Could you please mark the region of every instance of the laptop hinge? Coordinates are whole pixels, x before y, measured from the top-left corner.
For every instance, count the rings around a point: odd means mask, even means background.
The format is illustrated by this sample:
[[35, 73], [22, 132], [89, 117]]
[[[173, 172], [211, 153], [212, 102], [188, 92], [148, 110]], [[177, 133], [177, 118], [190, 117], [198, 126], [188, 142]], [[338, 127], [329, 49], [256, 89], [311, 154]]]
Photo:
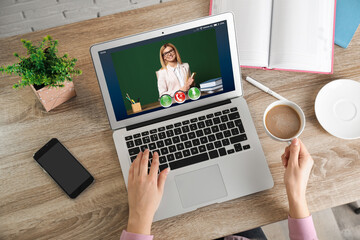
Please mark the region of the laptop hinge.
[[160, 122], [163, 122], [167, 120], [175, 118], [194, 113], [205, 110], [223, 105], [230, 104], [231, 102], [231, 100], [229, 99], [218, 102], [199, 107], [176, 113], [158, 118], [157, 118], [143, 122], [127, 126], [126, 129], [127, 131], [131, 130], [145, 126], [153, 124]]

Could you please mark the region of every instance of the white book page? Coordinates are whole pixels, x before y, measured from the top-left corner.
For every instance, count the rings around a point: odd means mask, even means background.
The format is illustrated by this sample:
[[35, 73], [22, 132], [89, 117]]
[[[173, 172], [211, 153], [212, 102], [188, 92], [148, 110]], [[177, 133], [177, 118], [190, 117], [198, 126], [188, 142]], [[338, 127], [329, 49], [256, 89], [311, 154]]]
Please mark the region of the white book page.
[[270, 59], [269, 68], [275, 68], [288, 69], [308, 71], [331, 72], [333, 39], [334, 9], [334, 0], [274, 0], [273, 5], [272, 34], [271, 35]]
[[225, 12], [233, 12], [235, 20], [235, 24], [240, 65], [246, 66], [267, 67], [269, 59], [269, 44], [270, 38], [271, 18], [272, 0], [213, 0], [212, 10], [212, 14], [217, 14]]

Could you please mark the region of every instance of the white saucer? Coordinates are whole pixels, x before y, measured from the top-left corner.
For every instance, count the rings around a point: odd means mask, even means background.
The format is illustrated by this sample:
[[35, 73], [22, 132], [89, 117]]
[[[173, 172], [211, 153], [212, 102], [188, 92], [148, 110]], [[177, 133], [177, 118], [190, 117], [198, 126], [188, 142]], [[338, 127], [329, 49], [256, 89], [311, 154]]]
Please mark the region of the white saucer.
[[325, 85], [319, 92], [315, 101], [315, 114], [322, 127], [331, 134], [339, 138], [346, 139], [353, 139], [360, 138], [360, 83], [354, 80], [340, 79], [331, 82]]

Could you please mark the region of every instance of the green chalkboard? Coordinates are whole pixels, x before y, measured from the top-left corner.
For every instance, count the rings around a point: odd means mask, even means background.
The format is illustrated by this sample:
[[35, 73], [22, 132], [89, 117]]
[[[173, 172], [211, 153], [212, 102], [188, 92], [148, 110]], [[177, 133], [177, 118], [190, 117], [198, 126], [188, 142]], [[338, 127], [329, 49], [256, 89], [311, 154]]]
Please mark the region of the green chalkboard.
[[131, 110], [131, 105], [125, 98], [127, 92], [136, 102], [139, 97], [142, 105], [158, 102], [159, 95], [157, 85], [157, 80], [156, 73], [161, 67], [159, 55], [160, 47], [166, 43], [171, 43], [175, 45], [179, 52], [182, 62], [189, 64], [191, 72], [196, 72], [195, 82], [196, 86], [205, 81], [221, 76], [217, 45], [215, 28], [190, 34], [145, 45], [125, 50], [111, 54], [124, 102], [127, 110]]

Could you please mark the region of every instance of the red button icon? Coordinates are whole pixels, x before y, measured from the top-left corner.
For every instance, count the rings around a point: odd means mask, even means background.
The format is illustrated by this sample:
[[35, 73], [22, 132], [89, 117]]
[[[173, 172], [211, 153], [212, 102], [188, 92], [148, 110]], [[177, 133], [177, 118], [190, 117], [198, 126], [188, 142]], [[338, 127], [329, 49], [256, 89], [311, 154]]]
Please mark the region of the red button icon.
[[174, 98], [177, 103], [183, 103], [185, 101], [186, 97], [184, 92], [179, 90], [179, 91], [176, 92], [174, 96]]

